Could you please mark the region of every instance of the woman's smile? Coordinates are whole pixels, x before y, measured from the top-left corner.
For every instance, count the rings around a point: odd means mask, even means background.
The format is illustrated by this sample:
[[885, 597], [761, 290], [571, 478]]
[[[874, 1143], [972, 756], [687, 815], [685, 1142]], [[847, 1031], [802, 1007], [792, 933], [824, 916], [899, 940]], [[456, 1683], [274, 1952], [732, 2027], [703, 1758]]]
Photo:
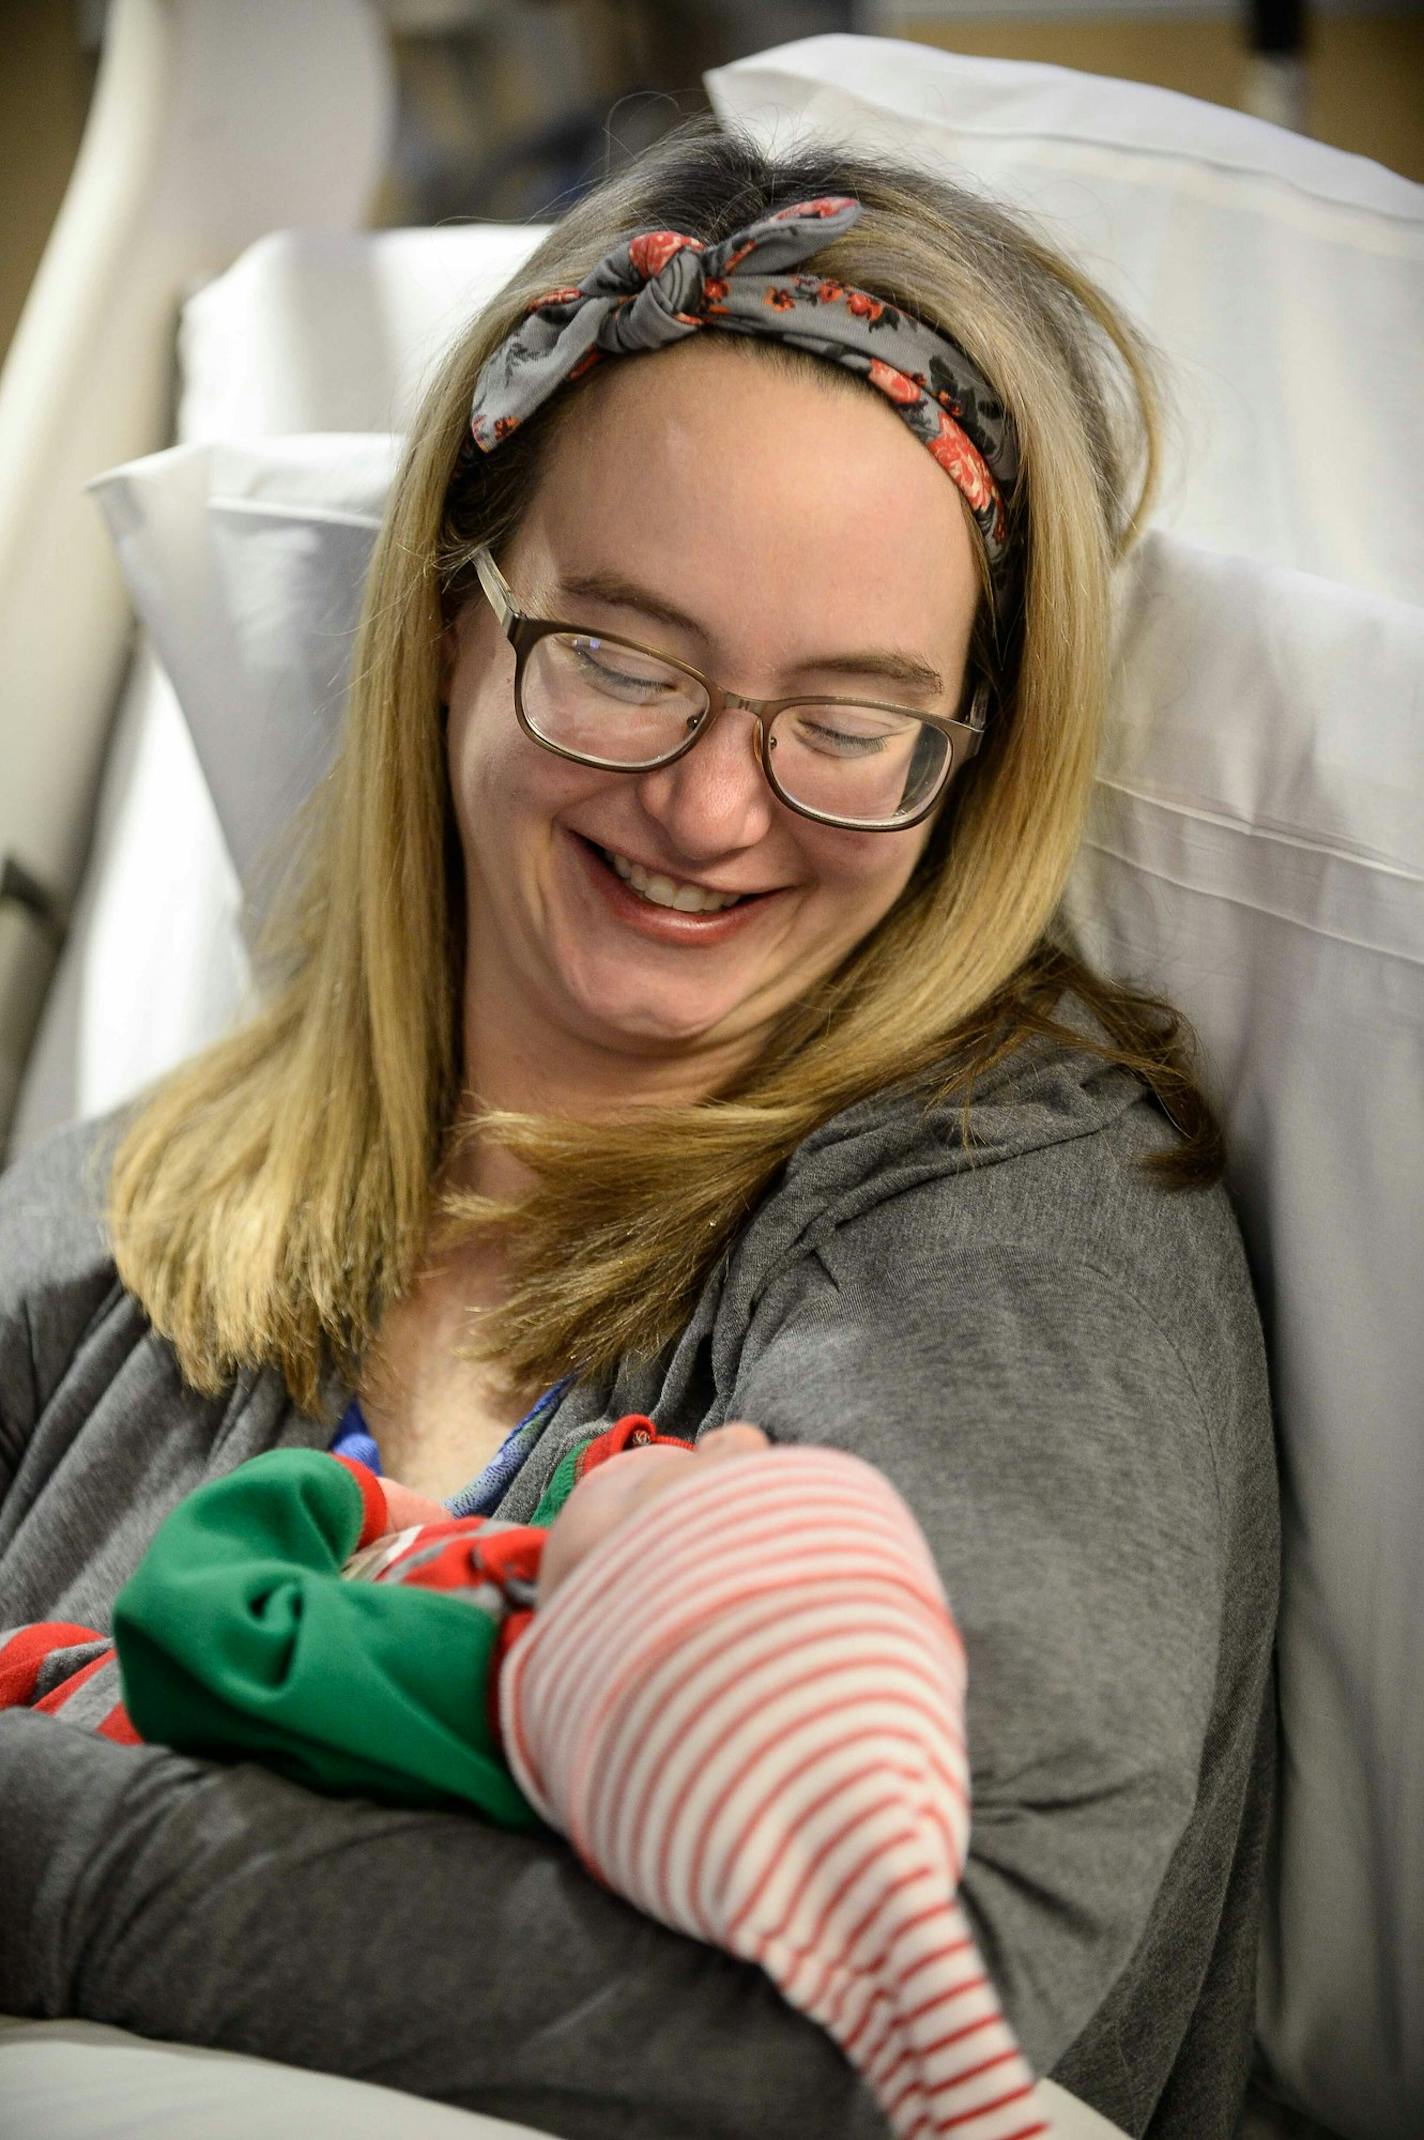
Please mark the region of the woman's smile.
[[739, 934], [783, 894], [777, 891], [738, 893], [713, 889], [661, 870], [652, 869], [574, 832], [570, 836], [615, 923], [636, 929], [651, 941], [687, 946], [720, 944]]

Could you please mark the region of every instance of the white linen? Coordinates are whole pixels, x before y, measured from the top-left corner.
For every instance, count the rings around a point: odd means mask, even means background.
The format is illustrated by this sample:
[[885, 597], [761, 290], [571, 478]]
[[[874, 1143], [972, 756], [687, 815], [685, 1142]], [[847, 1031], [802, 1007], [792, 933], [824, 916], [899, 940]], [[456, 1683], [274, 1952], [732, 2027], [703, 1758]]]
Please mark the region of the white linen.
[[[29, 2022], [0, 2016], [0, 2102], [5, 2103], [7, 2140], [254, 2140], [254, 2136], [300, 2133], [303, 2140], [552, 2140], [543, 2131], [380, 2087], [235, 2054], [150, 2040], [121, 2029], [80, 2021]], [[1036, 2091], [1037, 2106], [1051, 2119], [1055, 2140], [1124, 2140], [1117, 2127], [1052, 2083], [1042, 2082]]]
[[[250, 981], [248, 946], [261, 901], [244, 913], [230, 835], [243, 878], [258, 892], [243, 823], [262, 841], [255, 813], [233, 795], [221, 831], [192, 743], [172, 723], [172, 694], [147, 661], [126, 687], [101, 785], [96, 837], [66, 944], [23, 1078], [10, 1133], [16, 1156], [66, 1120], [103, 1114], [231, 1027]], [[372, 234], [278, 231], [248, 248], [230, 269], [190, 297], [180, 323], [180, 441], [264, 440], [288, 432], [382, 432], [407, 427], [444, 341], [501, 285], [544, 235], [539, 226], [474, 225]], [[226, 658], [204, 629], [197, 637], [203, 659]], [[280, 826], [271, 826], [271, 861], [280, 865]], [[185, 909], [193, 926], [174, 926]], [[239, 721], [232, 740], [250, 733]]]
[[188, 729], [231, 858], [255, 919], [284, 857], [277, 850], [295, 803], [315, 788], [326, 768], [344, 709], [353, 631], [375, 530], [398, 462], [401, 440], [381, 435], [322, 434], [317, 440], [272, 438], [255, 451], [218, 444], [178, 446], [110, 473], [94, 485], [139, 616], [186, 713]]
[[150, 2040], [117, 2028], [75, 2020], [31, 2022], [0, 2017], [0, 2092], [8, 2140], [260, 2140], [260, 2136], [300, 2134], [303, 2140], [552, 2140], [544, 2131], [405, 2094], [396, 2090], [232, 2053]]
[[1259, 2032], [1281, 2092], [1349, 2140], [1414, 2140], [1424, 2092], [1424, 1622], [1421, 1253], [1424, 1159], [1424, 750], [1419, 719], [1424, 615], [1406, 605], [1150, 536], [1121, 614], [1122, 671], [1092, 833], [1073, 875], [1067, 908], [1079, 942], [1097, 965], [1162, 992], [1193, 1017], [1227, 1126], [1233, 1186], [1267, 1323], [1283, 1480], [1284, 1570], [1279, 1643], [1282, 1819], [1264, 1942]]

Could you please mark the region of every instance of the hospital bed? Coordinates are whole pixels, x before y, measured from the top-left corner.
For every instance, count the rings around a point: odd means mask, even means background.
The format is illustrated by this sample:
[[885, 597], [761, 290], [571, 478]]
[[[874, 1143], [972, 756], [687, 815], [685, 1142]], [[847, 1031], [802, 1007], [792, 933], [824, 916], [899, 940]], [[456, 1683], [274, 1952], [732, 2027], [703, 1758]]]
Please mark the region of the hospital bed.
[[[1424, 195], [1387, 171], [1228, 111], [1141, 86], [873, 40], [827, 36], [738, 62], [708, 78], [716, 109], [776, 143], [808, 129], [965, 174], [1033, 215], [1128, 307], [1175, 363], [1174, 479], [1120, 590], [1114, 710], [1090, 834], [1066, 904], [1071, 931], [1096, 962], [1173, 996], [1200, 1031], [1270, 1340], [1284, 1492], [1281, 1803], [1261, 1964], [1261, 2088], [1243, 2134], [1417, 2140], [1424, 2131], [1424, 1141], [1424, 448], [1417, 414], [1424, 335]], [[0, 386], [0, 867], [0, 1044], [11, 1047], [12, 1149], [117, 1103], [239, 1017], [251, 989], [249, 950], [290, 812], [330, 754], [358, 585], [402, 431], [445, 340], [537, 242], [538, 231], [487, 226], [362, 233], [392, 107], [382, 37], [360, 0], [114, 0], [94, 112], [72, 189]], [[129, 2130], [209, 2135], [282, 2129], [509, 2135], [500, 2122], [313, 2076], [54, 2022], [0, 2027], [0, 2097], [18, 2106], [24, 2134], [100, 2134], [120, 2086], [143, 2108]], [[1114, 2129], [1053, 2090], [1068, 2140]]]

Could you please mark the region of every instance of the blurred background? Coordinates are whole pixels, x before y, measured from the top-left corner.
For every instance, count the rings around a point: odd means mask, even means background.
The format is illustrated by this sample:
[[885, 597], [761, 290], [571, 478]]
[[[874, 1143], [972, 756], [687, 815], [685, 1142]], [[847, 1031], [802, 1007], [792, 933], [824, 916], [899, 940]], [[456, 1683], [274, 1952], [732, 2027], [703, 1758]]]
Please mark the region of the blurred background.
[[[428, 224], [471, 216], [506, 221], [545, 217], [684, 116], [705, 107], [700, 78], [709, 67], [804, 36], [837, 30], [891, 36], [971, 54], [1040, 62], [1151, 83], [1269, 118], [1424, 182], [1424, 5], [1412, 0], [1008, 0], [985, 6], [972, 0], [371, 0], [392, 42], [400, 105], [393, 149], [372, 217], [378, 225]], [[96, 72], [105, 0], [0, 0], [0, 358], [7, 346], [74, 164]]]

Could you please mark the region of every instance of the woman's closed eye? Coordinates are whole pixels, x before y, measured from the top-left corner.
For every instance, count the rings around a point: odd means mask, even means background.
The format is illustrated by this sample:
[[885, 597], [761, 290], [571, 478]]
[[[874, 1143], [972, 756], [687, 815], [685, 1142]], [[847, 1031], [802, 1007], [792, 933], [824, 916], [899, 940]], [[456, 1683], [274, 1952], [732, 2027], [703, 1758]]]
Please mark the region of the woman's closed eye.
[[571, 650], [576, 657], [578, 677], [605, 694], [643, 705], [677, 693], [677, 683], [665, 675], [649, 674], [624, 665], [625, 658], [614, 650], [603, 650], [597, 658], [586, 644], [575, 644]]
[[883, 750], [886, 745], [899, 739], [904, 730], [896, 728], [848, 728], [835, 725], [831, 718], [818, 718], [807, 711], [795, 716], [795, 741], [826, 755], [845, 757], [873, 755]]

